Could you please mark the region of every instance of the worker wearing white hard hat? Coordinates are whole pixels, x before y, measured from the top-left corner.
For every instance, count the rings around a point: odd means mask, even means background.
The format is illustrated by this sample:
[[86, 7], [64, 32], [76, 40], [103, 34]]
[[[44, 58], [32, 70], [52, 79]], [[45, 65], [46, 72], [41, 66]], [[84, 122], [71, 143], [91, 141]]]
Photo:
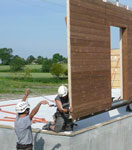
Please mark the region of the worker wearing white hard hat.
[[28, 102], [23, 101], [21, 102], [16, 105], [16, 112], [20, 114], [20, 113], [24, 113], [27, 109], [30, 109], [30, 106]]
[[[48, 130], [52, 130], [56, 132], [67, 131], [71, 131], [72, 129], [72, 120], [70, 119], [69, 118], [71, 111], [72, 113], [72, 109], [69, 105], [69, 101], [68, 90], [66, 86], [62, 85], [58, 88], [58, 94], [56, 98], [55, 99], [57, 107], [57, 111], [54, 116], [55, 116], [55, 123], [54, 125], [50, 124], [47, 125], [43, 127], [43, 129]], [[68, 124], [69, 123], [71, 124]]]
[[25, 94], [21, 102], [20, 102], [16, 105], [16, 109], [17, 115], [15, 122], [15, 131], [17, 140], [17, 144], [16, 146], [17, 150], [33, 150], [33, 138], [31, 126], [32, 122], [32, 119], [38, 111], [42, 103], [43, 104], [48, 104], [48, 102], [47, 101], [43, 101], [39, 102], [36, 106], [31, 112], [30, 114], [30, 106], [28, 102], [26, 101], [27, 97], [29, 94], [29, 90], [26, 90]]

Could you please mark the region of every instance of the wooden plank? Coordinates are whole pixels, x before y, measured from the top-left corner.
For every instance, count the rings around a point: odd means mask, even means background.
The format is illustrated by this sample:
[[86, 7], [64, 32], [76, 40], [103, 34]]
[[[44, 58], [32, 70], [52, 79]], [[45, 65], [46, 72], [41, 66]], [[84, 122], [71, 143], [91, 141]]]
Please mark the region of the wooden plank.
[[84, 46], [86, 47], [81, 47], [74, 45], [76, 46], [72, 46], [72, 48], [74, 51], [74, 53], [78, 53], [78, 54], [83, 52], [84, 53], [102, 53], [109, 54], [110, 53], [109, 50], [109, 46], [108, 48], [104, 47], [101, 47], [103, 46], [96, 48], [97, 47]]
[[89, 45], [91, 47], [95, 47], [96, 44], [98, 46], [96, 47], [100, 47], [104, 46], [105, 47], [108, 43], [109, 45], [109, 41], [103, 42], [105, 41], [88, 40], [76, 39], [76, 37], [72, 38], [71, 37], [71, 42], [72, 46], [84, 46], [84, 47]]
[[[106, 35], [109, 36], [109, 32], [104, 32], [104, 29], [97, 29], [89, 28], [89, 30], [85, 27], [75, 26], [77, 25], [72, 25], [71, 28], [71, 32], [76, 33], [76, 32], [79, 33], [85, 33], [86, 34], [87, 33], [89, 35], [93, 35], [106, 36]], [[109, 31], [109, 27], [107, 30]]]
[[131, 96], [129, 94], [129, 90], [128, 92], [129, 87], [128, 82], [128, 74], [129, 76], [128, 67], [128, 62], [129, 62], [128, 58], [129, 52], [128, 54], [127, 44], [128, 46], [127, 39], [127, 29], [122, 29], [122, 55], [123, 67], [122, 65], [123, 69], [123, 97], [125, 100], [129, 100]]
[[[88, 3], [88, 1], [80, 1], [80, 3], [78, 3], [78, 0], [76, 1], [77, 0], [72, 0], [71, 3], [71, 13], [72, 11], [75, 12], [88, 15], [97, 16], [100, 18], [105, 18], [105, 10], [102, 6], [100, 7], [97, 5], [92, 3]], [[96, 9], [98, 11], [93, 11]], [[98, 13], [99, 12], [101, 13]]]
[[78, 20], [73, 18], [71, 18], [70, 24], [74, 26], [84, 27], [90, 29], [88, 30], [93, 29], [99, 30], [100, 29], [106, 31], [107, 31], [108, 28], [109, 27], [101, 24], [96, 25], [98, 24], [96, 23], [94, 23], [89, 21], [89, 22], [81, 19], [80, 17]]
[[85, 21], [90, 22], [88, 21], [92, 20], [92, 23], [96, 24], [97, 23], [101, 25], [104, 25], [106, 21], [104, 18], [99, 18], [101, 17], [97, 18], [95, 16], [91, 15], [89, 15], [78, 13], [78, 11], [72, 11], [74, 10], [71, 11], [72, 19], [73, 19]]
[[121, 18], [122, 18], [123, 22], [125, 19], [126, 22], [131, 21], [132, 21], [131, 14], [132, 16], [132, 12], [127, 10], [124, 8], [119, 7], [112, 5], [106, 3], [107, 15], [111, 14], [112, 15], [114, 16], [112, 17]]
[[81, 6], [81, 8], [84, 8], [89, 9], [93, 11], [96, 9], [98, 13], [99, 10], [101, 13], [104, 13], [104, 9], [105, 3], [100, 3], [99, 0], [96, 1], [94, 0], [94, 2], [89, 0], [82, 0], [84, 1], [80, 0], [72, 0], [71, 3], [71, 5]]
[[[92, 53], [82, 53], [84, 52], [79, 53], [75, 53], [73, 49], [73, 53], [71, 57], [74, 59], [75, 58], [77, 58], [78, 59], [83, 57], [83, 59], [88, 60], [88, 57], [92, 59], [93, 57], [96, 61], [96, 59], [99, 60], [97, 59], [103, 59], [108, 61], [109, 60], [110, 62], [110, 54], [108, 53], [104, 54], [106, 53], [98, 53], [100, 54]], [[102, 60], [100, 60], [100, 61], [101, 61]]]
[[104, 41], [109, 40], [109, 39], [108, 35], [101, 36], [99, 35], [95, 35], [93, 34], [91, 35], [84, 33], [72, 32], [71, 34], [71, 38], [73, 38], [83, 40], [92, 40], [101, 41], [99, 42]]

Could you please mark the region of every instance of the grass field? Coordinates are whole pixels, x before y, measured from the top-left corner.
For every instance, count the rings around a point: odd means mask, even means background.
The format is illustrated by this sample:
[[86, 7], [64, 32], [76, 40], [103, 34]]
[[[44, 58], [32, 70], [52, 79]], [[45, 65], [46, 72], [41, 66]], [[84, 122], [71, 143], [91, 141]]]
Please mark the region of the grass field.
[[5, 71], [10, 70], [10, 66], [6, 65], [0, 65], [0, 71]]
[[[5, 72], [0, 72], [0, 78], [5, 77], [9, 77], [7, 78], [14, 77], [21, 77], [25, 74], [24, 73], [20, 72], [19, 73]], [[49, 73], [30, 73], [31, 77], [34, 78], [53, 78], [53, 75]]]
[[[62, 84], [67, 84], [68, 81], [66, 77], [64, 78], [58, 79], [51, 74], [50, 73], [32, 72], [31, 71], [30, 76], [26, 77], [24, 72], [19, 72], [15, 73], [9, 72], [10, 67], [8, 66], [0, 66], [0, 71], [2, 70], [2, 72], [0, 72], [0, 90], [0, 94], [23, 94], [26, 88], [30, 88], [32, 95], [32, 93], [38, 95], [49, 94], [53, 94], [57, 93], [57, 88]], [[30, 70], [35, 69], [40, 69], [41, 67], [41, 65], [27, 65], [26, 68], [27, 66]], [[66, 65], [65, 66], [66, 68]]]
[[35, 65], [28, 65], [24, 66], [27, 67], [31, 69], [31, 70], [34, 69], [41, 69], [42, 65], [37, 65], [33, 64]]
[[[37, 70], [41, 69], [42, 65], [38, 65], [35, 64], [31, 65], [26, 65], [25, 68], [29, 68], [31, 71], [36, 69]], [[0, 71], [9, 71], [10, 70], [10, 66], [8, 65], [0, 65]], [[67, 68], [67, 64], [61, 64], [66, 68]]]
[[[31, 71], [34, 70], [41, 70], [42, 65], [26, 65], [25, 68], [29, 68]], [[5, 72], [10, 71], [10, 66], [8, 65], [0, 65], [0, 72], [4, 72], [5, 70]]]
[[4, 94], [2, 93], [8, 94], [6, 93], [10, 94], [8, 93], [15, 94], [23, 94], [25, 90], [25, 89], [29, 88], [31, 91], [31, 93], [38, 95], [38, 94], [42, 95], [40, 94], [53, 94], [57, 92], [57, 89], [60, 84], [55, 84], [49, 83], [51, 84], [47, 83], [49, 84], [45, 83], [33, 82], [22, 82], [17, 80], [17, 81], [5, 79], [0, 79], [0, 94]]

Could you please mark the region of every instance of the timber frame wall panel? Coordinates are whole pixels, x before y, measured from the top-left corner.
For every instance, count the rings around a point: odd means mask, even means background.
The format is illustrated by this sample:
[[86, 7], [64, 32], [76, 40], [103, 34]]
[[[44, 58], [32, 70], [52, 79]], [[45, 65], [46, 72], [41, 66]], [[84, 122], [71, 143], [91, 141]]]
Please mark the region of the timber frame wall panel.
[[132, 100], [132, 54], [132, 11], [127, 10], [123, 8], [118, 7], [112, 4], [106, 3], [101, 0], [67, 0], [68, 14], [67, 13], [68, 39], [68, 58], [69, 80], [69, 92], [71, 103], [74, 111], [72, 115], [73, 118], [77, 118], [86, 116], [90, 114], [95, 113], [107, 109], [111, 106], [112, 102], [111, 97], [111, 78], [110, 45], [110, 26], [116, 26], [122, 28], [122, 39], [123, 47], [122, 52], [123, 58], [123, 98], [126, 100]]

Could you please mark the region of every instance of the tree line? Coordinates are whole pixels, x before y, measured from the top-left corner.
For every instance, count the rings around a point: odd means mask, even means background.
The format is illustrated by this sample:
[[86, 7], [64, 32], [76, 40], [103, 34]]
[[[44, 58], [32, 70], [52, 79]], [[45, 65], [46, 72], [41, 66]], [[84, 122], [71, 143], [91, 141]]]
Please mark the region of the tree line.
[[62, 74], [67, 75], [67, 69], [62, 66], [62, 64], [67, 63], [67, 58], [64, 57], [58, 53], [54, 54], [51, 59], [50, 59], [46, 57], [45, 58], [41, 56], [38, 56], [36, 59], [35, 57], [31, 55], [25, 59], [17, 55], [13, 55], [13, 50], [10, 48], [1, 48], [0, 51], [0, 55], [1, 65], [8, 65], [10, 66], [10, 70], [15, 72], [17, 71], [21, 71], [26, 66], [24, 65], [35, 64], [41, 64], [42, 66], [41, 71], [44, 72], [50, 72], [58, 77], [62, 75]]

